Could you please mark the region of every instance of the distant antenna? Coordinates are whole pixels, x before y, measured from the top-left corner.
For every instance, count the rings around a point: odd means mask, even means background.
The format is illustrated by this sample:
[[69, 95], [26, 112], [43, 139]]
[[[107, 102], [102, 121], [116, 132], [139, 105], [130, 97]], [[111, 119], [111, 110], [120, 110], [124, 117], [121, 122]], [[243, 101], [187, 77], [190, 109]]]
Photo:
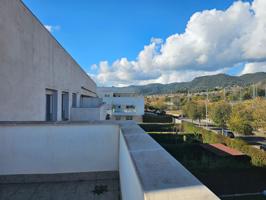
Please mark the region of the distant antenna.
[[208, 120], [207, 122], [208, 116], [208, 88], [207, 90], [206, 102], [205, 106], [206, 112], [206, 128], [208, 128]]
[[241, 87], [240, 88], [240, 93], [239, 100], [242, 101], [242, 100]]
[[253, 98], [254, 100], [256, 96], [255, 85], [256, 84], [253, 84]]

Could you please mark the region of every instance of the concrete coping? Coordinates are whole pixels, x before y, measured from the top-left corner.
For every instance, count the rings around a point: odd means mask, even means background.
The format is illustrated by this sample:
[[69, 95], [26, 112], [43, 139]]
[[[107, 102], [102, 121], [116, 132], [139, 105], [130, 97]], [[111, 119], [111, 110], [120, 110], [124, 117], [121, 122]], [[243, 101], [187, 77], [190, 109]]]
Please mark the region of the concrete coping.
[[139, 127], [134, 122], [120, 123], [122, 134], [124, 138], [138, 177], [138, 179], [142, 187], [146, 199], [169, 199], [202, 199], [206, 200], [213, 199], [220, 199], [204, 185], [184, 167], [163, 148]]

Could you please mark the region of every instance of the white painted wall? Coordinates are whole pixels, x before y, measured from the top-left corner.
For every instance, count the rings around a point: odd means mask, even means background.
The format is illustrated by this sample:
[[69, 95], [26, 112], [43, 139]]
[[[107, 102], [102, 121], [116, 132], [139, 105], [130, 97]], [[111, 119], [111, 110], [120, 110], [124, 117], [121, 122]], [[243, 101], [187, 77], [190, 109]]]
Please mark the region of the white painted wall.
[[28, 174], [78, 172], [101, 171], [118, 171], [119, 126], [115, 125], [101, 125], [34, 125], [0, 126], [0, 174]]
[[106, 112], [105, 107], [103, 104], [102, 106], [95, 108], [71, 108], [71, 121], [82, 121], [99, 120], [105, 120], [106, 116]]
[[83, 97], [82, 100], [82, 105], [81, 103], [80, 107], [87, 108], [93, 108], [98, 107], [103, 104], [103, 99], [101, 98], [95, 98], [87, 97]]
[[120, 134], [120, 138], [119, 159], [119, 168], [120, 182], [120, 186], [122, 198], [124, 200], [144, 200], [144, 192], [141, 185], [132, 160], [129, 152], [122, 132]]
[[[57, 119], [61, 121], [61, 91], [69, 92], [70, 98], [73, 93], [77, 93], [78, 97], [82, 94], [92, 96], [96, 96], [95, 94], [81, 88], [82, 86], [96, 93], [96, 85], [92, 79], [85, 73], [75, 61], [23, 4], [20, 0], [1, 0], [0, 5], [0, 94], [0, 121], [41, 121], [45, 120], [45, 88], [58, 90], [58, 104]], [[69, 104], [71, 107], [71, 98]]]
[[[136, 116], [140, 116], [144, 115], [144, 97], [141, 97], [138, 96], [134, 97], [103, 97], [103, 101], [108, 105], [134, 105], [136, 109], [136, 112], [126, 113], [117, 113], [117, 115], [127, 115]], [[114, 114], [116, 113], [111, 113]]]

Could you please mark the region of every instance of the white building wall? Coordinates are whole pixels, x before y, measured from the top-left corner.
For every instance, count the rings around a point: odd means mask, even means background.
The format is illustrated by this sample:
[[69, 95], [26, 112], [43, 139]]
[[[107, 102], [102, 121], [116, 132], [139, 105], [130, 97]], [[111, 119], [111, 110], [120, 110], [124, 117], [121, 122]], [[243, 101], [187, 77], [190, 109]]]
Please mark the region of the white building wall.
[[[107, 105], [134, 105], [135, 107], [136, 112], [130, 113], [117, 113], [117, 115], [124, 115], [139, 116], [144, 115], [144, 97], [141, 97], [138, 96], [134, 97], [103, 97], [103, 101], [106, 102]], [[114, 112], [113, 114], [115, 114]]]
[[135, 168], [134, 164], [131, 158], [130, 152], [129, 152], [124, 138], [123, 133], [120, 134], [119, 161], [119, 170], [121, 190], [122, 199], [127, 200], [144, 200], [144, 192], [141, 184], [137, 174]]
[[77, 172], [114, 171], [118, 171], [119, 137], [119, 126], [115, 125], [62, 125], [31, 125], [15, 126], [16, 125], [7, 126], [0, 126], [0, 175], [13, 174], [41, 174]]
[[[80, 67], [75, 61], [23, 4], [20, 0], [1, 0], [0, 7], [0, 93], [0, 121], [41, 121], [45, 120], [45, 88], [58, 90], [57, 120], [61, 120], [61, 91], [69, 92], [71, 98], [72, 93], [83, 94], [90, 96], [96, 96], [96, 85]], [[93, 92], [90, 92], [80, 88], [85, 87]]]
[[94, 108], [71, 108], [71, 116], [70, 120], [73, 121], [84, 121], [99, 120], [105, 120], [106, 118], [106, 110], [104, 105], [102, 105], [102, 106]]
[[[126, 116], [131, 116], [133, 121], [142, 122], [142, 117], [144, 114], [144, 97], [137, 94], [136, 93], [134, 89], [130, 88], [107, 87], [100, 87], [98, 88], [97, 89], [97, 93], [100, 98], [103, 98], [103, 102], [105, 102], [106, 103], [107, 113], [111, 115], [111, 119], [117, 119], [126, 120]], [[133, 109], [127, 109], [124, 107], [132, 105], [135, 107], [134, 112], [129, 111]], [[121, 111], [117, 111], [120, 109], [116, 109], [120, 104], [121, 108]]]

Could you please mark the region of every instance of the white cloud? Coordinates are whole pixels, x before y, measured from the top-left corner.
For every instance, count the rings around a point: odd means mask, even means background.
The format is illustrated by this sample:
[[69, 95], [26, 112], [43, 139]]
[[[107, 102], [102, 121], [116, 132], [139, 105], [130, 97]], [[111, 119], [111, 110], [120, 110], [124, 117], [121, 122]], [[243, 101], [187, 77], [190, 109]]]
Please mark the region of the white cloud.
[[263, 72], [261, 71], [266, 72], [266, 62], [252, 62], [254, 63], [249, 63], [245, 64], [243, 69], [240, 74], [240, 75], [250, 73], [261, 72]]
[[99, 67], [95, 64], [91, 65], [91, 67], [92, 70], [97, 70], [98, 68]]
[[50, 25], [44, 25], [46, 29], [50, 32], [59, 31], [61, 28], [61, 26], [57, 25], [54, 26]]
[[159, 38], [152, 38], [149, 44], [144, 47], [135, 60], [130, 61], [126, 58], [122, 58], [117, 60], [111, 64], [105, 61], [99, 63], [99, 70], [95, 78], [99, 85], [120, 85], [141, 84], [155, 82], [165, 83], [185, 81], [190, 80], [196, 76], [213, 74], [219, 72], [223, 72], [239, 63], [248, 63], [242, 73], [250, 71], [266, 71], [265, 67], [258, 69], [259, 63], [266, 61], [266, 0], [254, 0], [253, 3], [239, 1], [232, 4], [229, 8], [224, 11], [216, 10], [207, 10], [193, 14], [188, 22], [184, 33], [171, 35], [164, 41]]

